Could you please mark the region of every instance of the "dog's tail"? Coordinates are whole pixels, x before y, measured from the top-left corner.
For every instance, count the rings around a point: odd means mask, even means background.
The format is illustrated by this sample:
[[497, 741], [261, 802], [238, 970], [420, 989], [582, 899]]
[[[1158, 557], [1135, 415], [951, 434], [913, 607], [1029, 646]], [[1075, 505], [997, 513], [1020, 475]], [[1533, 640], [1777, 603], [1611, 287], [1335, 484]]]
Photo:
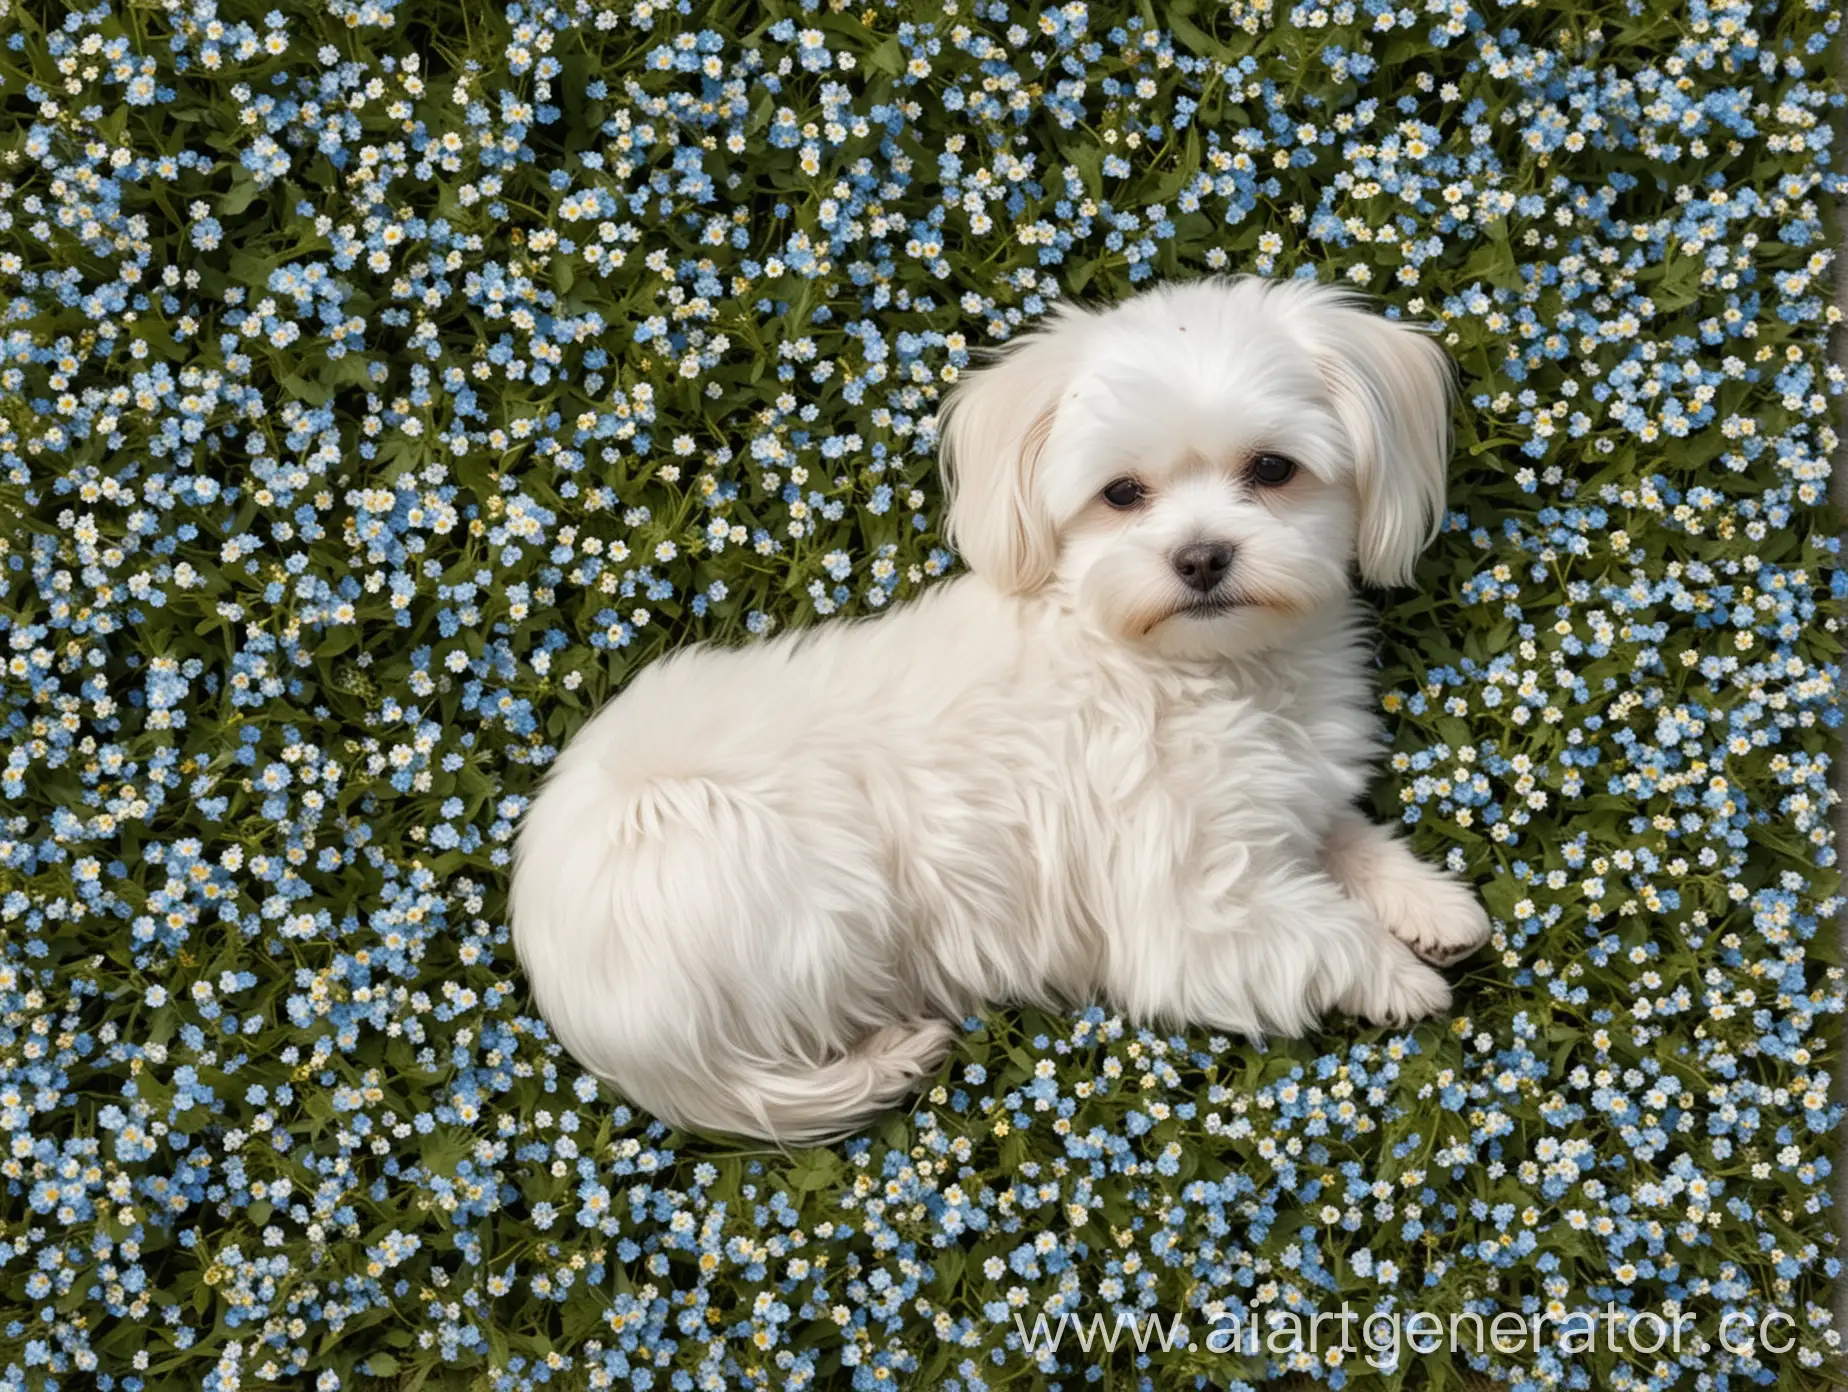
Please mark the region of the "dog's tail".
[[733, 1064], [725, 1073], [721, 1114], [686, 1118], [701, 1127], [764, 1137], [785, 1145], [821, 1144], [849, 1135], [882, 1110], [901, 1100], [914, 1086], [933, 1073], [955, 1039], [956, 1027], [942, 1020], [913, 1020], [888, 1025], [858, 1041], [844, 1056], [816, 1065], [754, 1062]]

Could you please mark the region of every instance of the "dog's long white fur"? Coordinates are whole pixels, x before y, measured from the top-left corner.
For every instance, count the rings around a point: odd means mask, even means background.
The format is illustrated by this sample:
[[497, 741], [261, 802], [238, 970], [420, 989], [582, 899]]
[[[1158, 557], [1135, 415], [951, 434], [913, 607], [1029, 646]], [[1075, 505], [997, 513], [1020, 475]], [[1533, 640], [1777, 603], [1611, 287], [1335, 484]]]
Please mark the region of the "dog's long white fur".
[[[1449, 987], [1415, 952], [1445, 961], [1481, 943], [1488, 925], [1472, 896], [1354, 811], [1379, 745], [1350, 571], [1387, 583], [1405, 579], [1441, 508], [1448, 424], [1448, 366], [1430, 338], [1306, 282], [1233, 279], [1168, 286], [1101, 313], [1068, 309], [960, 387], [944, 421], [952, 533], [973, 570], [873, 620], [835, 623], [735, 650], [698, 648], [653, 664], [575, 736], [549, 773], [519, 832], [511, 907], [516, 946], [542, 1012], [570, 1054], [642, 1107], [682, 1126], [804, 1143], [848, 1132], [930, 1075], [954, 1040], [954, 1022], [993, 1003], [1105, 1001], [1138, 1019], [1257, 1035], [1301, 1033], [1332, 1008], [1397, 1023], [1446, 1007]], [[1175, 548], [1206, 538], [1233, 548], [1222, 610], [1183, 610], [1198, 597], [1175, 577]], [[1248, 471], [1258, 452], [1294, 459], [1298, 478], [1268, 491]], [[1126, 511], [1099, 502], [1099, 489], [1125, 475], [1146, 483], [1147, 500]]]

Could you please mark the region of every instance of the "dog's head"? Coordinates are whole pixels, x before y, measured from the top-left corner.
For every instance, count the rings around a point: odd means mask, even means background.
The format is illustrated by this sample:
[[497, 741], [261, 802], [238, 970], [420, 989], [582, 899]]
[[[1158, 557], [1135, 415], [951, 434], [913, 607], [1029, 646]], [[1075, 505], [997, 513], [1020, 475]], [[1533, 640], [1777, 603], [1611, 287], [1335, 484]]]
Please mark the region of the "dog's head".
[[953, 389], [941, 422], [949, 536], [974, 571], [1005, 592], [1055, 588], [1090, 624], [1177, 657], [1251, 652], [1284, 641], [1294, 622], [1347, 593], [1352, 569], [1374, 584], [1403, 584], [1442, 517], [1453, 377], [1448, 359], [1428, 333], [1369, 312], [1348, 291], [1312, 282], [1245, 277], [1170, 284], [1098, 313], [1066, 306]]

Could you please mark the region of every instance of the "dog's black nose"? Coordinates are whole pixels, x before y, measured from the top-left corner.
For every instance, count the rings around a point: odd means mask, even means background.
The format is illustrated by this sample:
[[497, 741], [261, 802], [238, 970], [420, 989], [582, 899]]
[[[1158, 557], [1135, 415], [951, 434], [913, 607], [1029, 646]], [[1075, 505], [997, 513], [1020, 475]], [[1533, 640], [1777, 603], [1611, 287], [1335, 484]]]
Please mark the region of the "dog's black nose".
[[1232, 563], [1234, 552], [1233, 547], [1217, 542], [1196, 542], [1180, 548], [1172, 556], [1172, 565], [1179, 578], [1189, 587], [1204, 594], [1209, 592], [1217, 586]]

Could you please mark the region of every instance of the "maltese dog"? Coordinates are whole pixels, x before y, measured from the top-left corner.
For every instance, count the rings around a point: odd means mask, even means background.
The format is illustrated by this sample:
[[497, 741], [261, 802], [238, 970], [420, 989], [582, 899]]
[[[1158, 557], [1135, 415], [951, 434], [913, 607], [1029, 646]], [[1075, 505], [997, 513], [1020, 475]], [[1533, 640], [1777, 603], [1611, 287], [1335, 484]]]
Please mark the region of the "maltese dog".
[[1473, 895], [1356, 809], [1382, 745], [1370, 695], [1368, 638], [1350, 580], [1404, 584], [1442, 517], [1453, 383], [1448, 359], [1427, 332], [1368, 312], [1340, 289], [1299, 280], [1232, 278], [1166, 285], [1099, 312], [1064, 305], [951, 391], [940, 422], [948, 533], [970, 570], [873, 620], [838, 622], [734, 649], [699, 647], [652, 664], [576, 735], [549, 772], [519, 831], [510, 905], [514, 940], [541, 1012], [571, 1055], [642, 1107], [679, 1126], [803, 1144], [848, 1134], [934, 1072], [964, 1018], [995, 1002], [1106, 1003], [1139, 1021], [1260, 1036], [1300, 1034], [1331, 1009], [1396, 1026], [1447, 1008], [1451, 991], [1437, 970], [1483, 943], [1489, 922]]

